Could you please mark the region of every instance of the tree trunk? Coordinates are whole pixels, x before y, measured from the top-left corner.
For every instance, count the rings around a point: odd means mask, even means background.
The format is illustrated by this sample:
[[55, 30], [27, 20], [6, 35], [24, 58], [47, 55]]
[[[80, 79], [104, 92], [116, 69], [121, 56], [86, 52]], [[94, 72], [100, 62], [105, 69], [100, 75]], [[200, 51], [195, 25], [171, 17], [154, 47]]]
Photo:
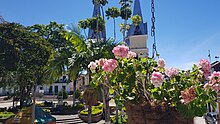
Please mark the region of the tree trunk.
[[92, 118], [92, 106], [88, 105], [88, 124], [91, 124]]
[[36, 85], [34, 83], [33, 90], [33, 94], [32, 92], [33, 96], [33, 100], [32, 111], [32, 119], [31, 124], [34, 124], [35, 122], [34, 123], [35, 119], [35, 108], [36, 94]]
[[[109, 100], [110, 100], [109, 95], [109, 88], [103, 85], [103, 91], [102, 89], [103, 95], [103, 101], [105, 113], [105, 124], [110, 124], [111, 122], [110, 117], [110, 113]], [[108, 80], [109, 79], [105, 80], [105, 84], [109, 85], [108, 84]]]
[[125, 19], [124, 24], [123, 37], [123, 41], [125, 44], [126, 31], [127, 19], [126, 21]]
[[23, 108], [24, 104], [25, 94], [25, 87], [21, 86], [20, 87], [20, 93], [21, 91], [20, 96], [20, 108]]
[[[101, 4], [102, 16], [105, 23], [105, 18], [104, 13], [105, 15], [103, 7]], [[104, 43], [106, 40], [106, 27], [105, 25], [103, 29], [105, 32], [105, 36], [103, 36]]]
[[114, 42], [116, 39], [116, 33], [115, 22], [115, 18], [113, 18], [114, 22]]
[[75, 99], [76, 95], [76, 80], [78, 79], [75, 79], [73, 85], [73, 107], [75, 104], [76, 97]]
[[115, 119], [117, 124], [118, 122], [118, 117], [119, 119], [118, 110], [118, 105], [116, 105], [116, 118]]

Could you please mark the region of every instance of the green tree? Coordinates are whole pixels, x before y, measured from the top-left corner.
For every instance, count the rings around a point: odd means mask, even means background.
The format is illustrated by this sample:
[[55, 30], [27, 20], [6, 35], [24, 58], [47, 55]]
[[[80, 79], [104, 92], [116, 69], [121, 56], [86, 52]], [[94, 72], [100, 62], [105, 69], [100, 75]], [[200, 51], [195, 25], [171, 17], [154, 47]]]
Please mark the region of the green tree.
[[[36, 84], [37, 79], [40, 75], [41, 71], [47, 63], [48, 59], [50, 55], [50, 44], [49, 44], [42, 38], [36, 33], [35, 33], [31, 31], [27, 28], [19, 24], [13, 23], [1, 23], [0, 26], [0, 45], [1, 43], [0, 59], [2, 63], [0, 64], [0, 68], [5, 69], [4, 73], [5, 73], [9, 76], [2, 76], [3, 79], [1, 83], [6, 83], [6, 85], [13, 83], [19, 86], [20, 92], [20, 104], [22, 108], [23, 106], [25, 96], [29, 96], [29, 94], [34, 84]], [[8, 52], [15, 57], [13, 60]], [[10, 63], [8, 64], [2, 64], [4, 63]], [[12, 67], [9, 66], [11, 65]]]
[[68, 59], [74, 54], [75, 50], [71, 42], [67, 41], [64, 36], [67, 32], [67, 31], [64, 24], [59, 24], [55, 22], [51, 22], [47, 25], [43, 25], [37, 24], [30, 27], [31, 30], [37, 33], [49, 43], [52, 45], [52, 53], [48, 63], [47, 68], [45, 68], [44, 74], [45, 76], [43, 77], [45, 82], [52, 83], [57, 80], [62, 76], [65, 74], [67, 74], [69, 63]]

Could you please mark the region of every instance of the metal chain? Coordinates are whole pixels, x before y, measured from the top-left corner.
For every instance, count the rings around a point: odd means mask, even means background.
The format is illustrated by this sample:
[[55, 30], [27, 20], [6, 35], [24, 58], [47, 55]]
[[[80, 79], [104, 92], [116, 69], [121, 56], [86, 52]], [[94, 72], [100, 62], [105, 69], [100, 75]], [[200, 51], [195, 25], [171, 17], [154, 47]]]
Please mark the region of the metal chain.
[[155, 13], [154, 0], [151, 0], [151, 10], [152, 16], [151, 20], [152, 24], [151, 29], [151, 35], [153, 38], [153, 43], [152, 58], [154, 58], [156, 53], [156, 56], [158, 54], [156, 46], [156, 42], [155, 29]]

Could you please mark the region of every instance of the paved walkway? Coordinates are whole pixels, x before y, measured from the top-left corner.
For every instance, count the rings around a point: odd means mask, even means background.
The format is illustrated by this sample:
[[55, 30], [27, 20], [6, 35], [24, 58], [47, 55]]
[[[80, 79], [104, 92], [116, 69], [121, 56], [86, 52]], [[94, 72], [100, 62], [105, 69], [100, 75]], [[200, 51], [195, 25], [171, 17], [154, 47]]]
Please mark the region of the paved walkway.
[[[84, 122], [77, 116], [79, 115], [53, 115], [57, 120], [57, 124], [88, 124]], [[0, 97], [0, 108], [2, 108], [12, 106], [12, 100], [3, 101], [3, 97]], [[204, 117], [196, 117], [194, 120], [194, 124], [206, 124], [203, 118]], [[104, 121], [103, 120], [97, 123], [94, 124], [104, 124]], [[72, 104], [72, 101], [70, 100], [67, 101], [68, 104]], [[114, 106], [114, 102], [111, 100], [110, 105], [111, 103], [113, 107]], [[56, 103], [58, 101], [55, 99], [52, 101]], [[38, 99], [39, 102], [42, 102], [42, 99]], [[46, 99], [48, 100], [52, 100], [54, 98], [48, 98], [50, 99]]]
[[[78, 116], [79, 115], [51, 115], [56, 118], [56, 123], [59, 124], [87, 124], [87, 123], [82, 121]], [[104, 120], [101, 120], [101, 121], [97, 123], [92, 123], [95, 124], [104, 124]]]
[[[56, 123], [59, 124], [87, 124], [87, 123], [82, 121], [78, 116], [79, 115], [52, 115], [57, 119]], [[194, 124], [206, 124], [203, 118], [204, 117], [198, 117], [194, 118]], [[104, 120], [101, 120], [101, 121], [97, 123], [92, 123], [95, 124], [104, 124]]]

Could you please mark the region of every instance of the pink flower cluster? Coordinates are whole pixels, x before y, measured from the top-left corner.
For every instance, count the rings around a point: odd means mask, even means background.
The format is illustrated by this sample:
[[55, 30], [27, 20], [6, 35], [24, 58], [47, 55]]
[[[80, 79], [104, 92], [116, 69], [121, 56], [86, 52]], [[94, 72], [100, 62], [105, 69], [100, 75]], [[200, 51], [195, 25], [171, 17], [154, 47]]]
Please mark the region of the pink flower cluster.
[[115, 47], [114, 47], [112, 51], [116, 57], [121, 58], [127, 58], [128, 53], [129, 49], [127, 46], [123, 45], [119, 45]]
[[195, 89], [192, 85], [190, 88], [183, 91], [181, 91], [181, 97], [180, 95], [181, 99], [182, 97], [181, 102], [185, 104], [189, 103], [195, 99], [196, 98], [196, 94]]
[[209, 79], [212, 84], [215, 83], [220, 83], [220, 72], [218, 72], [214, 71], [210, 77], [209, 75]]
[[91, 71], [96, 69], [97, 65], [96, 62], [90, 62], [90, 65], [89, 63], [88, 68], [90, 68]]
[[169, 68], [165, 70], [165, 74], [169, 77], [174, 77], [172, 76], [178, 75], [179, 72], [178, 69], [172, 67], [170, 68]]
[[128, 58], [135, 58], [137, 55], [135, 52], [129, 51], [127, 57]]
[[164, 76], [165, 75], [163, 75], [159, 72], [153, 72], [151, 78], [151, 82], [154, 86], [155, 87], [159, 87], [163, 84]]
[[219, 92], [220, 88], [220, 72], [218, 72], [214, 71], [210, 77], [209, 75], [209, 82], [205, 84], [204, 88], [205, 88], [206, 91], [209, 87], [210, 88], [215, 91], [218, 92]]
[[210, 70], [211, 66], [209, 61], [205, 59], [201, 59], [199, 63], [199, 68], [201, 68], [203, 72], [204, 77], [207, 78], [208, 78], [208, 77], [210, 74]]
[[164, 68], [165, 66], [165, 60], [161, 58], [159, 58], [157, 62], [159, 68]]
[[106, 61], [102, 67], [105, 72], [112, 72], [117, 66], [117, 61], [114, 59], [110, 59]]
[[96, 60], [97, 65], [102, 67], [107, 60], [108, 59], [100, 58], [102, 59]]
[[95, 70], [98, 66], [102, 68], [104, 71], [108, 72], [112, 72], [117, 66], [117, 61], [115, 59], [111, 59], [107, 60], [107, 59], [102, 58], [98, 60], [97, 60], [94, 62], [90, 62], [89, 66], [88, 64], [88, 69], [89, 67], [91, 71]]

